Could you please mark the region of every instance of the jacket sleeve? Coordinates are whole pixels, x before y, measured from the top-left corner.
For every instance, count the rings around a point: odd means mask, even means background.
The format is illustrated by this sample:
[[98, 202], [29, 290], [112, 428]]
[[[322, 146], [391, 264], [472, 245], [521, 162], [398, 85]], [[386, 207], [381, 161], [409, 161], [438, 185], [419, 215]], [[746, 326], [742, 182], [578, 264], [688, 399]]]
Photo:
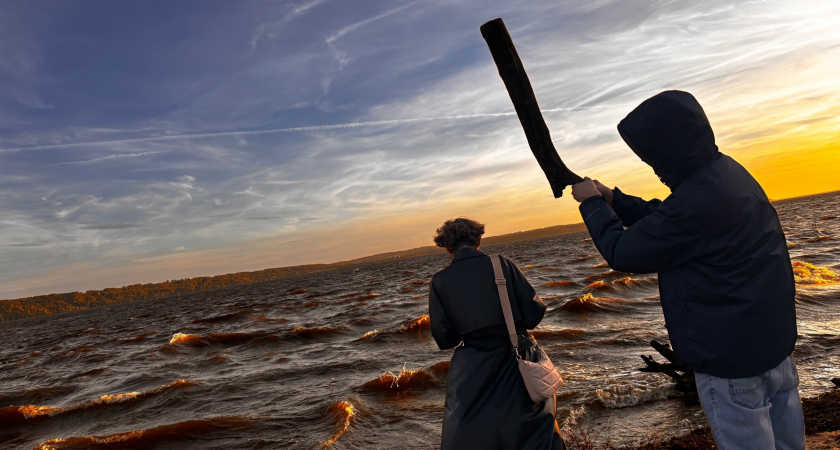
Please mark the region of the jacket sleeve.
[[458, 345], [461, 341], [460, 334], [448, 318], [445, 310], [440, 300], [435, 291], [434, 280], [429, 284], [429, 312], [432, 336], [441, 350], [452, 348]]
[[625, 227], [629, 227], [643, 218], [655, 213], [662, 201], [655, 199], [647, 201], [637, 197], [623, 193], [618, 187], [613, 189], [613, 198], [612, 207], [615, 213]]
[[661, 272], [680, 266], [689, 260], [701, 254], [703, 238], [702, 229], [692, 209], [679, 205], [674, 206], [664, 203], [653, 213], [641, 219], [625, 230], [621, 221], [607, 202], [600, 196], [594, 196], [581, 203], [580, 210], [594, 243], [611, 268], [618, 271], [637, 273]]
[[526, 330], [534, 329], [541, 321], [546, 311], [546, 306], [538, 296], [533, 288], [519, 268], [511, 261], [506, 258], [503, 259], [507, 264], [509, 278], [513, 288], [515, 302], [522, 317], [520, 323]]

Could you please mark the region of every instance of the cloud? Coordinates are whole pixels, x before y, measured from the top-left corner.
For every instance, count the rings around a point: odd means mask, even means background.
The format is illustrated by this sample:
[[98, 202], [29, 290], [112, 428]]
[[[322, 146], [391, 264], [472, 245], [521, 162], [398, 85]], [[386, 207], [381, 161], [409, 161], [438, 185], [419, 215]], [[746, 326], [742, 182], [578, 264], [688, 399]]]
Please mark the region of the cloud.
[[[0, 80], [0, 247], [0, 292], [41, 293], [46, 289], [74, 289], [347, 258], [374, 252], [427, 244], [429, 234], [446, 216], [475, 215], [499, 233], [581, 220], [570, 198], [555, 200], [529, 148], [507, 93], [478, 30], [489, 12], [504, 17], [529, 75], [559, 154], [571, 169], [644, 197], [667, 194], [652, 172], [620, 140], [614, 126], [638, 103], [663, 89], [691, 90], [705, 107], [722, 149], [757, 174], [795, 149], [818, 148], [830, 160], [831, 149], [819, 147], [819, 140], [836, 133], [840, 47], [840, 4], [828, 2], [722, 2], [572, 1], [517, 3], [494, 0], [477, 8], [470, 3], [432, 0], [423, 4], [367, 2], [270, 2], [212, 3], [189, 16], [168, 4], [160, 11], [127, 13], [119, 6], [107, 16], [95, 8], [30, 9], [32, 20], [15, 23], [0, 5], [0, 36], [14, 36], [15, 49], [0, 39]], [[19, 92], [54, 108], [30, 108], [16, 99]], [[80, 63], [76, 71], [56, 73], [54, 68], [69, 58]], [[72, 47], [60, 38], [68, 29], [81, 36]], [[790, 143], [772, 153], [773, 142]]]
[[120, 230], [139, 227], [139, 224], [135, 223], [80, 223], [82, 229], [89, 230]]
[[[151, 151], [147, 152], [128, 154], [117, 154], [100, 157], [88, 160], [81, 161], [77, 161], [65, 162], [53, 164], [50, 166], [71, 165], [87, 165], [92, 164], [103, 161], [115, 159], [131, 158], [163, 153], [165, 153], [161, 151]], [[118, 142], [111, 142], [114, 143], [120, 143]]]
[[413, 5], [413, 2], [399, 7], [395, 8], [383, 13], [346, 26], [331, 34], [324, 39], [330, 45], [346, 34], [366, 26], [374, 22], [390, 16], [407, 8]]
[[[24, 151], [47, 150], [78, 147], [101, 146], [110, 146], [124, 144], [135, 144], [166, 141], [192, 140], [242, 136], [255, 136], [278, 133], [305, 132], [335, 130], [353, 128], [407, 124], [415, 122], [420, 122], [515, 116], [516, 112], [501, 112], [497, 113], [486, 113], [431, 117], [410, 118], [348, 123], [262, 130], [240, 131], [160, 136], [143, 138], [103, 141], [95, 141], [0, 149], [0, 153], [8, 153]], [[81, 161], [75, 161], [52, 164], [52, 166], [63, 165], [84, 165], [111, 159], [120, 158], [136, 157], [162, 153], [164, 151], [152, 151], [132, 154], [118, 154]], [[548, 113], [562, 111], [571, 111], [586, 108], [588, 106], [542, 109], [542, 113]]]

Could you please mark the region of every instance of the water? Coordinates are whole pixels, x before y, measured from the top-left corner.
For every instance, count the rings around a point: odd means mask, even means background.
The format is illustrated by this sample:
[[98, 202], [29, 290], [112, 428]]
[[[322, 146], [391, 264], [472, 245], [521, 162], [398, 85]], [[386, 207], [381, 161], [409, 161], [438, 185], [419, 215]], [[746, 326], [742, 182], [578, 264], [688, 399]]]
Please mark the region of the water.
[[[449, 259], [437, 255], [319, 273], [161, 300], [153, 300], [0, 324], [0, 448], [219, 448], [357, 448], [361, 449], [438, 448], [450, 351], [438, 351], [428, 331], [427, 306], [428, 281]], [[535, 334], [565, 378], [558, 417], [561, 425], [576, 414], [583, 423], [606, 428], [615, 443], [630, 443], [651, 433], [678, 434], [705, 423], [696, 400], [675, 391], [665, 375], [640, 373], [635, 369], [644, 365], [638, 355], [655, 353], [647, 344], [652, 339], [667, 341], [654, 275], [631, 275], [611, 272], [584, 233], [490, 247], [486, 250], [507, 255], [520, 266], [550, 308]], [[840, 268], [840, 192], [777, 202], [798, 276], [797, 309], [800, 335], [796, 351], [804, 396], [829, 390], [829, 378], [840, 375], [840, 282]]]

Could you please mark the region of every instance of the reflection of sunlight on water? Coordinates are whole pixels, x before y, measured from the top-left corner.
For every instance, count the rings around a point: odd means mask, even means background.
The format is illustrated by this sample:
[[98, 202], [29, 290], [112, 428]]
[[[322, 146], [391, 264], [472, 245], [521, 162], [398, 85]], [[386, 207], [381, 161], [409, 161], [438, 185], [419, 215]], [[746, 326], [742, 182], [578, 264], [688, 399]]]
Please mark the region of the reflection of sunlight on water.
[[45, 416], [49, 417], [64, 413], [123, 402], [151, 395], [158, 394], [166, 390], [176, 388], [181, 388], [195, 385], [201, 380], [185, 379], [180, 379], [171, 383], [140, 392], [135, 391], [108, 395], [104, 395], [92, 400], [67, 407], [55, 407], [32, 405], [26, 405], [18, 407], [18, 411], [24, 418], [29, 419], [34, 417]]
[[840, 318], [838, 319], [818, 322], [810, 321], [800, 321], [797, 325], [798, 332], [803, 335], [818, 335], [837, 336], [840, 331]]
[[200, 336], [196, 334], [185, 334], [181, 332], [174, 334], [170, 340], [170, 344], [186, 343], [190, 343], [195, 342], [200, 340]]
[[795, 282], [799, 284], [816, 285], [821, 285], [837, 283], [840, 280], [834, 271], [826, 267], [818, 266], [802, 261], [793, 261], [793, 267]]
[[326, 448], [334, 443], [344, 434], [348, 431], [351, 419], [356, 413], [355, 408], [348, 402], [342, 401], [335, 404], [331, 405], [328, 411], [331, 413], [337, 413], [340, 421], [340, 425], [338, 431], [328, 440], [323, 443], [320, 448]]
[[421, 315], [421, 316], [396, 326], [384, 329], [379, 329], [367, 332], [360, 339], [369, 339], [387, 333], [403, 333], [428, 329], [430, 328], [430, 317], [425, 314]]

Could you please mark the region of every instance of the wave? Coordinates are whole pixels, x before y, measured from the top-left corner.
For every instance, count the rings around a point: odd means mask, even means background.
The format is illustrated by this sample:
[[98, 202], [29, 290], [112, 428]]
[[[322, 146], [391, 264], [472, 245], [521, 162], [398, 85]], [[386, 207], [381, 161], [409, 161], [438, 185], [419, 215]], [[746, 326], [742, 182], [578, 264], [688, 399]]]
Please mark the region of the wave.
[[[404, 363], [402, 370], [397, 374], [389, 372], [364, 384], [362, 388], [366, 390], [393, 394], [397, 394], [411, 390], [432, 387], [437, 385], [434, 379], [431, 368], [425, 369], [407, 370]], [[439, 363], [431, 367], [437, 367], [437, 373], [442, 373], [444, 368], [443, 364]], [[448, 374], [448, 364], [445, 369]]]
[[121, 393], [101, 396], [95, 399], [65, 407], [55, 407], [34, 405], [12, 406], [0, 409], [0, 421], [19, 422], [26, 419], [45, 418], [76, 411], [93, 409], [144, 398], [170, 390], [184, 388], [197, 385], [200, 380], [180, 379], [171, 383], [153, 388], [145, 391]]
[[595, 290], [602, 289], [609, 289], [610, 287], [608, 284], [601, 280], [599, 280], [592, 283], [585, 288], [587, 289], [591, 289]]
[[142, 342], [147, 340], [147, 336], [153, 335], [155, 333], [151, 332], [146, 332], [148, 333], [143, 333], [132, 338], [125, 339], [118, 341], [121, 343], [133, 343]]
[[608, 297], [594, 297], [591, 292], [585, 294], [567, 302], [559, 308], [575, 312], [595, 311], [607, 309], [611, 309], [610, 306], [617, 303], [625, 303], [626, 300]]
[[113, 434], [104, 436], [89, 436], [52, 439], [44, 442], [33, 448], [33, 450], [54, 450], [83, 448], [88, 449], [118, 449], [147, 448], [163, 441], [186, 440], [202, 437], [209, 433], [243, 427], [254, 421], [254, 419], [238, 416], [223, 416], [212, 418], [192, 420], [145, 429]]
[[352, 419], [356, 414], [355, 406], [346, 401], [342, 401], [335, 403], [328, 408], [328, 413], [336, 416], [338, 424], [338, 428], [335, 434], [328, 440], [322, 443], [319, 448], [323, 449], [329, 447], [348, 431]]
[[642, 286], [649, 285], [656, 282], [656, 278], [649, 277], [651, 278], [636, 279], [629, 277], [625, 277], [609, 282], [602, 280], [595, 281], [586, 287], [586, 289], [599, 290], [609, 290], [614, 289], [617, 287], [629, 288], [635, 286]]
[[819, 236], [803, 240], [806, 242], [812, 243], [830, 240], [835, 240], [840, 239], [836, 236], [821, 235]]
[[606, 408], [615, 409], [629, 407], [649, 402], [663, 400], [683, 395], [674, 389], [673, 384], [668, 382], [660, 382], [648, 384], [633, 384], [624, 382], [617, 384], [612, 384], [602, 389], [598, 389], [587, 398], [588, 403], [598, 404]]
[[378, 297], [382, 296], [383, 294], [376, 293], [372, 293], [363, 295], [361, 294], [354, 293], [352, 294], [348, 294], [338, 301], [338, 303], [346, 303], [356, 301], [369, 300]]
[[230, 320], [238, 317], [248, 313], [250, 311], [239, 311], [233, 313], [215, 316], [207, 318], [193, 320], [192, 323], [196, 324], [199, 323], [213, 323], [217, 322]]
[[556, 338], [569, 339], [578, 337], [584, 335], [585, 331], [581, 329], [571, 328], [563, 328], [565, 329], [555, 330], [535, 329], [530, 332], [535, 339], [549, 339]]
[[826, 267], [818, 266], [802, 261], [792, 261], [795, 282], [798, 284], [815, 285], [823, 285], [832, 284], [840, 282], [840, 277], [832, 270]]
[[586, 280], [598, 280], [603, 279], [618, 278], [623, 276], [627, 273], [610, 269], [605, 272], [600, 273], [591, 275], [585, 277]]
[[421, 316], [401, 323], [392, 327], [370, 331], [364, 334], [360, 339], [364, 339], [364, 340], [376, 338], [384, 335], [395, 334], [399, 334], [411, 332], [419, 332], [425, 330], [430, 329], [430, 317], [427, 315], [421, 315]]
[[313, 328], [300, 327], [294, 328], [293, 332], [298, 336], [304, 338], [314, 338], [333, 335], [341, 333], [348, 331], [348, 327], [340, 326], [338, 327], [311, 327]]
[[68, 378], [69, 379], [76, 379], [84, 377], [89, 376], [97, 375], [106, 371], [108, 369], [104, 368], [96, 368], [80, 373], [76, 374]]
[[173, 335], [169, 342], [171, 345], [180, 344], [203, 345], [207, 345], [201, 340], [201, 336], [197, 334], [187, 334], [178, 332]]
[[260, 315], [258, 316], [253, 316], [246, 320], [250, 321], [263, 322], [278, 323], [282, 323], [287, 321], [287, 319], [283, 318], [272, 318], [268, 317], [265, 315]]
[[448, 374], [450, 367], [451, 362], [449, 360], [445, 360], [434, 364], [428, 368], [429, 371], [436, 374], [444, 374], [442, 375]]
[[570, 281], [553, 281], [551, 282], [544, 283], [540, 286], [545, 287], [565, 286], [569, 286], [574, 284], [574, 282]]

